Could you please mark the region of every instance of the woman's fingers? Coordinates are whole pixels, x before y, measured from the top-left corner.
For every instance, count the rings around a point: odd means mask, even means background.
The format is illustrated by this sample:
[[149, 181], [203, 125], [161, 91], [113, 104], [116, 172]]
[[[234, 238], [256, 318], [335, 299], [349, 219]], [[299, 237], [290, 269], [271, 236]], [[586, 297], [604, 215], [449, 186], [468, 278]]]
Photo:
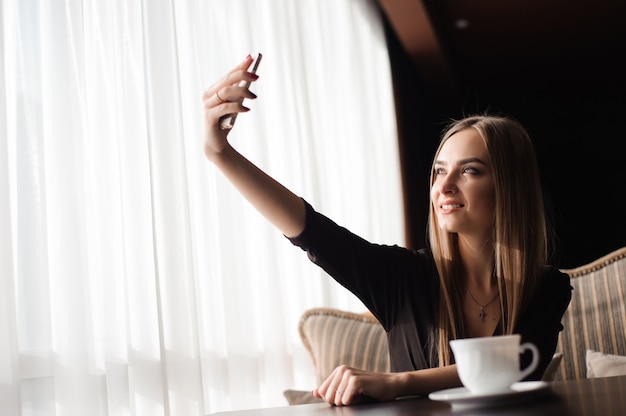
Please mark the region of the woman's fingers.
[[361, 399], [359, 392], [359, 382], [358, 377], [361, 371], [348, 366], [343, 365], [336, 368], [318, 388], [312, 392], [315, 397], [323, 398], [328, 403], [332, 405], [339, 406], [354, 404], [359, 403]]
[[352, 395], [353, 397], [353, 390], [350, 384], [349, 380], [346, 379], [346, 375], [344, 373], [344, 377], [342, 377], [340, 382], [335, 391], [335, 405], [340, 406], [344, 405], [353, 404]]
[[243, 85], [233, 85], [229, 86], [225, 86], [219, 89], [216, 89], [212, 97], [217, 106], [229, 102], [241, 102], [245, 98], [249, 99], [253, 99], [257, 98], [256, 94], [252, 93], [247, 86]]
[[208, 88], [203, 95], [203, 100], [206, 101], [213, 97], [216, 105], [220, 105], [220, 102], [216, 95], [216, 93], [222, 100], [227, 101], [232, 98], [234, 93], [245, 91], [248, 88], [238, 88], [238, 84], [242, 81], [251, 82], [257, 80], [258, 76], [247, 71], [251, 64], [253, 59], [249, 54], [242, 62], [232, 69], [220, 79]]

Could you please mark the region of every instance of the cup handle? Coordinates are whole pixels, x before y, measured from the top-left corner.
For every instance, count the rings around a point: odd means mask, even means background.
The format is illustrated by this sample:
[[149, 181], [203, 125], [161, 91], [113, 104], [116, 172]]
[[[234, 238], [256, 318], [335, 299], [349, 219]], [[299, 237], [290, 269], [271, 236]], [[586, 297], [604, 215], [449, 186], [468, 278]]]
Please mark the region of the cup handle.
[[533, 355], [531, 363], [525, 369], [520, 372], [520, 376], [518, 380], [521, 380], [531, 373], [535, 370], [539, 363], [539, 353], [538, 349], [534, 344], [530, 343], [525, 343], [520, 345], [519, 353], [520, 354], [526, 350], [531, 350]]

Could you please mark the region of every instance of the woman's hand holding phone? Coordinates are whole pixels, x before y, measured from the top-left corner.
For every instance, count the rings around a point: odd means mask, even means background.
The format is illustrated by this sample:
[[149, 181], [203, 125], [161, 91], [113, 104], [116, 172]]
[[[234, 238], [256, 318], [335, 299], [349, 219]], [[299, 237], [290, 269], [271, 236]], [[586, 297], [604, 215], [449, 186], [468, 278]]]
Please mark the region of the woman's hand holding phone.
[[[227, 115], [220, 118], [220, 129], [225, 130], [232, 129], [235, 123], [238, 113], [232, 113]], [[255, 75], [262, 58], [262, 54], [258, 53], [257, 57], [255, 59], [252, 64], [252, 69], [250, 73]], [[243, 87], [247, 90], [252, 82], [250, 81], [242, 81], [238, 86]], [[240, 105], [243, 101], [244, 97], [242, 96], [236, 100]]]
[[227, 135], [234, 125], [238, 113], [250, 110], [242, 105], [244, 98], [253, 99], [257, 97], [249, 89], [250, 84], [258, 79], [256, 73], [262, 56], [260, 52], [254, 60], [249, 54], [243, 61], [205, 91], [203, 95], [203, 101], [205, 125], [205, 136], [204, 151], [206, 156], [210, 159], [221, 151], [227, 144]]

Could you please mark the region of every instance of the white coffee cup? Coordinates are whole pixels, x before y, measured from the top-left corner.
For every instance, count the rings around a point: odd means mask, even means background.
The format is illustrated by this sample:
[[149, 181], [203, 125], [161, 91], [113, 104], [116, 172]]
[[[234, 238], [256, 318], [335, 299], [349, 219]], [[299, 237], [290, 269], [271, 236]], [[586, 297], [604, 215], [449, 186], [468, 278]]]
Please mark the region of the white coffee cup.
[[[519, 334], [459, 339], [450, 341], [450, 345], [454, 355], [457, 367], [457, 371], [461, 381], [465, 387], [473, 393], [480, 394], [498, 393], [509, 391], [512, 384], [522, 379], [535, 370], [539, 362], [539, 352], [536, 346], [531, 343], [520, 344], [522, 338]], [[520, 371], [520, 354], [529, 349], [533, 355], [531, 364]]]

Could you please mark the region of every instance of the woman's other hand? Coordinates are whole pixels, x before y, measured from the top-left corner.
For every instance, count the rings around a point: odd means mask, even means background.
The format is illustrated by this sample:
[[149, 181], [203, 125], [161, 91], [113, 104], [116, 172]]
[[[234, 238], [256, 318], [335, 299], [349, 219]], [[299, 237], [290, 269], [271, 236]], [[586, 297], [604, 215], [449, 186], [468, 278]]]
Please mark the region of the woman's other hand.
[[315, 397], [321, 398], [331, 405], [339, 406], [359, 404], [370, 401], [388, 401], [395, 400], [398, 396], [396, 387], [399, 380], [399, 374], [395, 373], [377, 373], [366, 371], [343, 365], [336, 368], [324, 382], [316, 389], [312, 392]]

